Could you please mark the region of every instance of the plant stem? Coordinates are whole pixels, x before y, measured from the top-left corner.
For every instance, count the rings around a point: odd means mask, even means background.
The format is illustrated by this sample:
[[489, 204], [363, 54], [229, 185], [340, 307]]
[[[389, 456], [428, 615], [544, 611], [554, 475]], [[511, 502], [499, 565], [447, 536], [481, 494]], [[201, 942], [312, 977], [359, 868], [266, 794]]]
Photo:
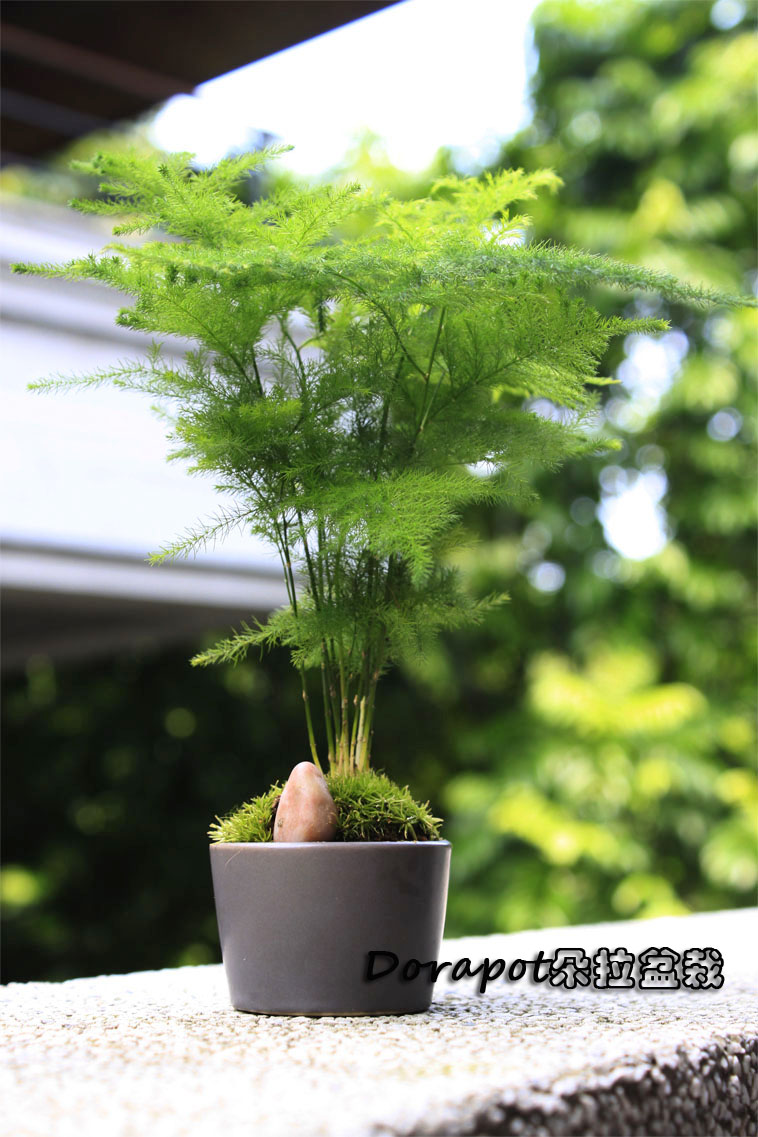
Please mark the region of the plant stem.
[[357, 735], [357, 741], [354, 753], [354, 763], [356, 770], [362, 770], [367, 768], [367, 763], [365, 759], [364, 734], [366, 709], [366, 696], [364, 695], [360, 701], [360, 710], [359, 723]]
[[297, 361], [300, 374], [301, 384], [301, 395], [305, 397], [307, 390], [307, 375], [302, 357], [299, 349], [288, 328], [286, 322], [279, 321], [284, 336], [294, 351]]
[[429, 412], [442, 379], [442, 375], [433, 390], [432, 396], [427, 405], [427, 400], [432, 370], [442, 331], [444, 321], [446, 314], [446, 309], [442, 307], [437, 331], [425, 376], [424, 396], [422, 402], [420, 421], [413, 439], [412, 451], [418, 438], [424, 429]]
[[328, 761], [331, 768], [336, 758], [335, 739], [328, 690], [328, 683], [326, 657], [326, 644], [322, 639], [321, 646], [321, 675], [325, 728], [327, 739]]
[[345, 281], [353, 287], [359, 295], [363, 297], [369, 305], [374, 306], [384, 318], [394, 336], [399, 348], [413, 367], [422, 377], [426, 375], [423, 369], [412, 356], [403, 339], [395, 322], [385, 306], [373, 297], [351, 277], [332, 268], [331, 274]]
[[[281, 526], [282, 540], [282, 558], [284, 563], [288, 594], [295, 618], [297, 619], [298, 615], [297, 596], [288, 537], [288, 529], [286, 517], [282, 516]], [[313, 727], [306, 681], [305, 669], [301, 663], [297, 668], [300, 675], [307, 730], [312, 757], [315, 764], [320, 771], [321, 769]]]
[[[332, 735], [332, 755], [330, 759], [330, 765], [336, 772], [338, 764], [338, 749], [340, 733], [340, 718], [336, 687], [336, 654], [332, 637], [325, 637], [322, 641], [322, 661], [324, 668], [328, 697], [328, 702], [331, 709]], [[334, 601], [334, 582], [326, 547], [326, 532], [322, 523], [319, 527], [319, 563], [322, 574], [321, 595], [324, 596], [323, 576], [326, 576], [326, 602], [330, 611]], [[329, 719], [329, 711], [325, 709], [325, 716]]]
[[302, 695], [304, 704], [308, 735], [312, 757], [317, 768], [321, 771], [322, 768], [319, 760], [311, 716], [305, 671], [304, 667], [301, 665], [297, 668], [300, 674], [302, 687]]
[[255, 353], [251, 348], [251, 357], [254, 373], [257, 383], [260, 395], [265, 398], [265, 393], [261, 377], [259, 371]]
[[341, 772], [347, 772], [349, 765], [349, 721], [348, 688], [346, 677], [342, 645], [338, 643], [339, 678], [340, 682], [340, 740], [339, 744]]

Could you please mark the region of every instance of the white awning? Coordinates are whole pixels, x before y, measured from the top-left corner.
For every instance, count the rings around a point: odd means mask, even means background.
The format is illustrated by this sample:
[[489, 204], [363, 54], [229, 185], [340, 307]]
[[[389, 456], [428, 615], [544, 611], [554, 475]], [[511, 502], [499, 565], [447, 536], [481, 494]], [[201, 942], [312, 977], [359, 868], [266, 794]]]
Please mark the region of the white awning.
[[[36, 394], [26, 389], [30, 381], [56, 374], [85, 374], [146, 353], [150, 338], [115, 325], [115, 316], [122, 301], [109, 290], [96, 284], [11, 274], [13, 261], [62, 261], [100, 248], [109, 238], [109, 229], [98, 220], [22, 198], [5, 203], [0, 221], [2, 340], [0, 442], [0, 474], [3, 486], [0, 535], [4, 549], [4, 604], [36, 597], [98, 598], [98, 611], [107, 600], [203, 611], [211, 624], [220, 617], [264, 613], [287, 599], [275, 550], [247, 532], [234, 532], [225, 543], [179, 565], [152, 567], [145, 563], [147, 555], [212, 515], [225, 503], [208, 480], [188, 476], [185, 465], [165, 462], [169, 446], [164, 425], [143, 397], [107, 387], [59, 394]], [[166, 354], [181, 355], [184, 345], [175, 339]]]

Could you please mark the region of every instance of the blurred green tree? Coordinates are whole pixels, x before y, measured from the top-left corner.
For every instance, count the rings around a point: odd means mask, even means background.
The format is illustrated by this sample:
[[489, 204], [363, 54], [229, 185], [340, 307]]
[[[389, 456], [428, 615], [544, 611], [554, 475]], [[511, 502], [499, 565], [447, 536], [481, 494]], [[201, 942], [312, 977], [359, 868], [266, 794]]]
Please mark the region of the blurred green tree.
[[[480, 516], [484, 543], [469, 562], [482, 587], [508, 587], [513, 600], [496, 635], [459, 640], [429, 668], [470, 701], [490, 695], [488, 703], [455, 732], [457, 757], [472, 768], [452, 781], [443, 809], [457, 853], [450, 922], [454, 931], [510, 930], [525, 926], [662, 914], [750, 903], [758, 880], [754, 719], [755, 435], [756, 313], [717, 313], [702, 319], [674, 306], [639, 303], [625, 310], [665, 315], [672, 330], [658, 340], [634, 336], [608, 355], [605, 372], [624, 381], [608, 390], [603, 410], [607, 429], [623, 443], [613, 462], [565, 469], [523, 533], [505, 511]], [[754, 193], [758, 146], [753, 88], [758, 55], [753, 19], [738, 2], [682, 0], [655, 3], [550, 0], [537, 10], [533, 123], [501, 155], [503, 166], [552, 167], [565, 179], [565, 189], [533, 210], [539, 233], [697, 280], [736, 287], [750, 279], [756, 245]], [[617, 299], [605, 295], [605, 311], [620, 311]]]
[[289, 742], [279, 727], [301, 716], [300, 693], [288, 682], [289, 662], [284, 652], [270, 658], [266, 671], [251, 661], [223, 672], [197, 673], [187, 663], [188, 648], [148, 651], [74, 667], [54, 666], [40, 657], [30, 662], [26, 675], [7, 681], [4, 707], [3, 867], [0, 882], [3, 905], [3, 979], [45, 979], [215, 961], [218, 953], [205, 831], [216, 809], [229, 809], [250, 794], [251, 780], [273, 781]]

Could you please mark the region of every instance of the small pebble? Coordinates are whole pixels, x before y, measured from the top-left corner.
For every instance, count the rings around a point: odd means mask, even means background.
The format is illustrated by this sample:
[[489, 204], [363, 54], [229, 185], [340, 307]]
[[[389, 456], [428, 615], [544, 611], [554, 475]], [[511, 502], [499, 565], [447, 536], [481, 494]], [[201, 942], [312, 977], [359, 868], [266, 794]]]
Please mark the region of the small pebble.
[[274, 828], [274, 842], [321, 842], [333, 840], [337, 825], [337, 810], [323, 775], [313, 763], [305, 761], [295, 766], [290, 775], [282, 793], [277, 810]]

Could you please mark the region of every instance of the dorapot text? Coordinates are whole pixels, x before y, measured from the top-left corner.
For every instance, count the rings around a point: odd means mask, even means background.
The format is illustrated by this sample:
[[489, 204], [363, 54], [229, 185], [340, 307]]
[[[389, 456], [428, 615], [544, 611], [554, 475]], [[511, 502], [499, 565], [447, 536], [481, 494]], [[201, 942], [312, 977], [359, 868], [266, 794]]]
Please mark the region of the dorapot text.
[[525, 979], [533, 984], [547, 983], [553, 987], [609, 989], [675, 990], [683, 987], [689, 990], [720, 989], [724, 983], [722, 954], [715, 948], [691, 948], [679, 953], [668, 947], [652, 947], [636, 956], [622, 947], [612, 949], [601, 947], [591, 957], [581, 948], [557, 948], [554, 956], [548, 957], [541, 950], [533, 960], [517, 958], [509, 963], [502, 958], [484, 959], [476, 965], [467, 957], [454, 962], [420, 961], [412, 957], [401, 965], [398, 955], [388, 950], [369, 951], [367, 955], [366, 981], [371, 982], [394, 975], [401, 980], [434, 983], [449, 969], [448, 979], [454, 982], [479, 977], [478, 991], [484, 994], [489, 983], [498, 980], [512, 983]]

